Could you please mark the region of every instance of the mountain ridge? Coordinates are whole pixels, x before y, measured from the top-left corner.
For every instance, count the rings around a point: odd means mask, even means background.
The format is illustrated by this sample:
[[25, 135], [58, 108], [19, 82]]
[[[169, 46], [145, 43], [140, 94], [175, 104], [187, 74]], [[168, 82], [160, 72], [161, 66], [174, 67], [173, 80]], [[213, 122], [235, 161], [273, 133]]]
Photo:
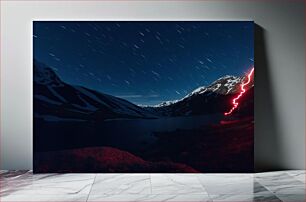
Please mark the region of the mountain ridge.
[[153, 118], [156, 116], [148, 111], [126, 100], [110, 95], [104, 94], [88, 88], [80, 86], [76, 86], [68, 84], [62, 81], [51, 68], [41, 63], [34, 60], [34, 109], [34, 117], [39, 118], [43, 118], [46, 114], [50, 117], [52, 116], [54, 121], [66, 118], [70, 118], [85, 120], [93, 119], [100, 120], [111, 118]]
[[[44, 64], [34, 60], [34, 117], [40, 119], [47, 121], [76, 121], [91, 120], [100, 121], [112, 119], [127, 119], [134, 118], [152, 119], [165, 116], [184, 116], [199, 115], [215, 113], [222, 113], [228, 109], [231, 105], [230, 101], [232, 97], [238, 93], [240, 89], [239, 87], [246, 77], [244, 76], [240, 77], [227, 75], [220, 78], [215, 81], [208, 86], [202, 86], [197, 88], [181, 99], [172, 101], [167, 101], [155, 106], [139, 106], [121, 98], [99, 92], [85, 87], [72, 85], [68, 84], [61, 80], [59, 76], [55, 73], [53, 69]], [[255, 85], [252, 80], [252, 84], [247, 87], [247, 91]]]
[[[245, 77], [240, 77], [228, 75], [224, 75], [226, 76], [221, 77], [215, 81], [211, 84], [207, 86], [201, 86], [197, 88], [190, 93], [186, 95], [186, 96], [182, 98], [177, 100], [167, 101], [161, 103], [150, 107], [163, 107], [168, 106], [172, 104], [176, 103], [185, 99], [187, 99], [192, 96], [198, 94], [202, 94], [206, 92], [206, 91], [210, 91], [215, 92], [219, 94], [230, 94], [237, 93], [237, 88], [236, 88], [238, 84], [241, 84]], [[220, 90], [220, 87], [224, 87], [222, 88]]]

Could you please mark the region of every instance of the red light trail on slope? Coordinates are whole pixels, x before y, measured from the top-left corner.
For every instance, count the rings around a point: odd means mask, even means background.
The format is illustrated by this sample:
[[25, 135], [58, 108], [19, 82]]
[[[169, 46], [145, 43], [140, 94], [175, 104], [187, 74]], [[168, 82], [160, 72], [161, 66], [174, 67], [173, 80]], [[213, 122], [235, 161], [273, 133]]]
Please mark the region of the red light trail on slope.
[[251, 82], [251, 78], [254, 72], [254, 67], [253, 67], [248, 75], [248, 81], [245, 83], [241, 84], [241, 90], [238, 96], [234, 98], [232, 102], [233, 106], [230, 110], [229, 112], [225, 112], [224, 114], [225, 116], [229, 115], [238, 107], [239, 103], [237, 101], [245, 92], [246, 90], [243, 88]]

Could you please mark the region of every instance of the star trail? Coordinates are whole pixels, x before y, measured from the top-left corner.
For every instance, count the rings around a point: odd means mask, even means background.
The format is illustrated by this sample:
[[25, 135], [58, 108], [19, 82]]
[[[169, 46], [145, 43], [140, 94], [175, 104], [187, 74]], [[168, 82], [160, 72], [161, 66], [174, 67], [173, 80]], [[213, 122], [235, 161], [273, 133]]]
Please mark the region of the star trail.
[[158, 104], [164, 101], [179, 99], [200, 86], [205, 86], [225, 75], [231, 75], [240, 76], [245, 74], [254, 63], [253, 50], [253, 22], [248, 21], [234, 22], [207, 22], [203, 21], [183, 22], [143, 22], [137, 21], [133, 22], [99, 21], [35, 21], [33, 25], [34, 58], [39, 61], [51, 67], [63, 81], [70, 84], [83, 86], [128, 100], [136, 104], [145, 105], [151, 105]]

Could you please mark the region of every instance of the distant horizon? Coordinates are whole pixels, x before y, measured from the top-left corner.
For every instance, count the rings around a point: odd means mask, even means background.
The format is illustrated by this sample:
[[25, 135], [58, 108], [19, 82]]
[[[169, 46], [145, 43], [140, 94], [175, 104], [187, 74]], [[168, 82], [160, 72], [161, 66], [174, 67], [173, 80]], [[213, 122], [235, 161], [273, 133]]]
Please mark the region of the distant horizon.
[[126, 98], [130, 98], [129, 97], [117, 95], [105, 93], [105, 92], [94, 89], [89, 88], [89, 87], [77, 84], [70, 83], [63, 80], [60, 75], [57, 74], [56, 69], [53, 68], [55, 67], [50, 67], [49, 65], [44, 63], [40, 61], [35, 58], [33, 59], [37, 61], [37, 62], [42, 63], [53, 70], [54, 72], [61, 80], [62, 81], [70, 85], [75, 86], [84, 87], [89, 89], [94, 90], [100, 93], [106, 94], [123, 99], [128, 101], [138, 106], [143, 107], [147, 106], [152, 107], [153, 107], [160, 104], [167, 102], [176, 101], [181, 100], [189, 94], [193, 92], [195, 90], [202, 87], [207, 87], [209, 86], [216, 81], [221, 78], [228, 76], [240, 77], [244, 75], [229, 75], [227, 74], [220, 77], [210, 83], [211, 84], [205, 85], [201, 85], [195, 88], [189, 92], [187, 92], [187, 94], [181, 96], [183, 97], [173, 100], [165, 100], [158, 102], [160, 103], [154, 104], [146, 104], [136, 103]]
[[226, 22], [222, 21], [196, 21], [180, 22], [162, 21], [158, 22], [150, 21], [117, 22], [113, 21], [35, 21], [33, 24], [34, 58], [52, 68], [63, 81], [72, 85], [78, 85], [127, 100], [137, 105], [152, 106], [168, 101], [178, 100], [200, 87], [209, 85], [216, 80], [226, 75], [241, 76], [245, 74], [254, 63], [253, 42], [253, 22], [249, 21]]

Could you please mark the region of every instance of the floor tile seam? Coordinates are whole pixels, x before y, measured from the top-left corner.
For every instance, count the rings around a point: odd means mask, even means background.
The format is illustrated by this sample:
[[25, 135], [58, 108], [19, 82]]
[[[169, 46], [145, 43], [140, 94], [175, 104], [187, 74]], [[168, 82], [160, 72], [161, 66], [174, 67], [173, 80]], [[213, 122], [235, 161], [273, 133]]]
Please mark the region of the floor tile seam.
[[89, 192], [87, 196], [86, 201], [87, 202], [89, 198], [93, 187], [97, 176], [97, 174], [95, 174], [93, 182], [91, 187], [90, 188]]

